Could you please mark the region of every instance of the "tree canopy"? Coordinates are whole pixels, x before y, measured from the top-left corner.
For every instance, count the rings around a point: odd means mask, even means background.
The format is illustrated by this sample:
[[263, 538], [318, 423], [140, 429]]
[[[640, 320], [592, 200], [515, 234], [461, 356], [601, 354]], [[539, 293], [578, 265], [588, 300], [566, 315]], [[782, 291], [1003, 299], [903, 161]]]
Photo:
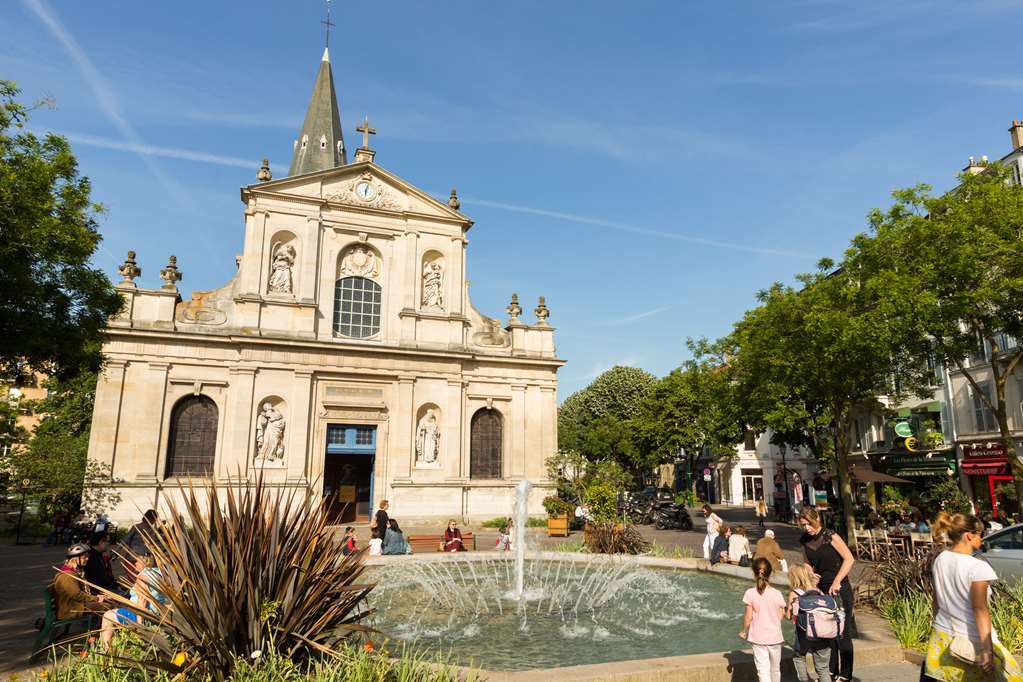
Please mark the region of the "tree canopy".
[[94, 370], [100, 365], [100, 334], [108, 318], [120, 309], [122, 301], [103, 272], [89, 264], [100, 239], [96, 219], [101, 207], [90, 199], [91, 183], [79, 174], [77, 161], [66, 139], [50, 133], [41, 138], [24, 130], [30, 109], [17, 101], [18, 89], [11, 81], [0, 81], [0, 276], [0, 368], [9, 370], [27, 365], [44, 372], [69, 377], [83, 369]]

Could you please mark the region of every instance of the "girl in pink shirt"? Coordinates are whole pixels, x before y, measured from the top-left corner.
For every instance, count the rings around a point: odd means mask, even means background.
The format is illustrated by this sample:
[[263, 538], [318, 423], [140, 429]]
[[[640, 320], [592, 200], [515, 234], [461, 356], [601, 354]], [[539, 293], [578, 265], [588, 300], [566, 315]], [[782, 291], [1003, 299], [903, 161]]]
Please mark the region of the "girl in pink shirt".
[[781, 625], [786, 606], [784, 598], [778, 590], [770, 586], [769, 581], [772, 571], [771, 563], [765, 558], [761, 557], [753, 560], [751, 568], [756, 581], [756, 586], [747, 590], [742, 598], [746, 606], [743, 627], [739, 634], [741, 638], [746, 639], [752, 644], [754, 660], [759, 682], [780, 682], [781, 647], [783, 640]]

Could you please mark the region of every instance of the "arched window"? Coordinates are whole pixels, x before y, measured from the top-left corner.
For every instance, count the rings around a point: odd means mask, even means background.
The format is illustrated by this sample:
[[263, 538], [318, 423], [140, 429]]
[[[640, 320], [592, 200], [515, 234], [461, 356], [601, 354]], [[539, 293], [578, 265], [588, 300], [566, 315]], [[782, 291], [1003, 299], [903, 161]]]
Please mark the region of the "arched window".
[[166, 470], [166, 477], [182, 475], [206, 475], [212, 471], [216, 445], [218, 421], [218, 410], [216, 404], [208, 396], [188, 396], [178, 402], [172, 411], [169, 435], [169, 443]]
[[470, 439], [470, 478], [477, 479], [498, 479], [502, 477], [502, 419], [500, 413], [495, 410], [483, 408], [476, 413], [471, 420]]
[[381, 288], [375, 281], [362, 277], [346, 277], [336, 281], [333, 328], [335, 335], [353, 338], [366, 338], [377, 334], [380, 328], [381, 306]]

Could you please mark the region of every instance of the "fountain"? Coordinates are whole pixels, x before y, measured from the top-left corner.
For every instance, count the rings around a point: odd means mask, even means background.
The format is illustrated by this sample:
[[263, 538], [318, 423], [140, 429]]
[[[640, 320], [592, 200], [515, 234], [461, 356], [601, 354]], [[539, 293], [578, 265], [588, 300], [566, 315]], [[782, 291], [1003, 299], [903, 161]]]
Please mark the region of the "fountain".
[[375, 610], [373, 626], [390, 637], [448, 653], [461, 662], [493, 669], [518, 670], [710, 652], [740, 644], [735, 635], [743, 614], [742, 594], [748, 582], [690, 570], [654, 568], [618, 557], [530, 552], [526, 541], [530, 482], [519, 482], [514, 509], [513, 561], [504, 553], [478, 553], [433, 560], [411, 558], [370, 569], [378, 584], [370, 598]]

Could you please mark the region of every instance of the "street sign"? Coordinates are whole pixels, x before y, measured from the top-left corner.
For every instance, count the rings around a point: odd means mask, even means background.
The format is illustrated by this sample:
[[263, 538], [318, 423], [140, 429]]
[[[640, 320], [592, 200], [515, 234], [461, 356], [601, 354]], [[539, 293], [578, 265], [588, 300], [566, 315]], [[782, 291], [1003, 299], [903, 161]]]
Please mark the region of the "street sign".
[[711, 471], [708, 467], [703, 470], [703, 480], [707, 482], [711, 481], [712, 479], [711, 475]]
[[906, 438], [913, 436], [912, 428], [909, 422], [901, 421], [896, 423], [894, 428], [895, 432], [899, 437]]

